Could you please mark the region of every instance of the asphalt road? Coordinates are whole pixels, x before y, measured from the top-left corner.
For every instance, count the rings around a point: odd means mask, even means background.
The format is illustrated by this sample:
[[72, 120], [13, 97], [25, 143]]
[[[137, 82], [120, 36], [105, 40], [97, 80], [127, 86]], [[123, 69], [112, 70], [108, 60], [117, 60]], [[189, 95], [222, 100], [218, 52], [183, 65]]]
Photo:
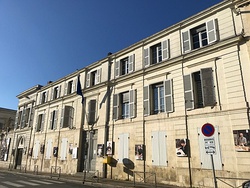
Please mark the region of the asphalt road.
[[55, 179], [57, 178], [50, 179], [52, 178], [40, 178], [35, 176], [31, 176], [24, 174], [20, 174], [8, 172], [0, 172], [0, 188], [32, 188], [36, 187], [39, 188], [43, 187], [50, 188], [56, 188], [54, 187], [61, 188], [80, 188], [78, 187], [85, 188], [89, 188], [92, 186], [89, 186], [77, 183], [72, 182], [68, 182], [60, 180]]

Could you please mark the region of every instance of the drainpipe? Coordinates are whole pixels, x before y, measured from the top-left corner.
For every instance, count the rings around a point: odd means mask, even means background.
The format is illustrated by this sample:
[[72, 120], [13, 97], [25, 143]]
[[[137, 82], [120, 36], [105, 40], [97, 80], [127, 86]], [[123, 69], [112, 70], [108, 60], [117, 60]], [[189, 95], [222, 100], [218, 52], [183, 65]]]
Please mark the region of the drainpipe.
[[[190, 153], [191, 155], [190, 146], [189, 134], [188, 127], [188, 117], [186, 108], [186, 104], [188, 101], [187, 102], [184, 95], [184, 109], [185, 107], [184, 111], [185, 115], [184, 113], [185, 119], [185, 126], [187, 143], [186, 143], [189, 149], [188, 148], [188, 152], [187, 156], [188, 158], [188, 162], [189, 178], [190, 188], [192, 188], [192, 180], [191, 165], [191, 157]], [[184, 82], [184, 60], [182, 60], [182, 72], [183, 84]], [[184, 93], [186, 92], [184, 91], [183, 91]]]
[[[105, 123], [104, 140], [104, 150], [105, 154], [103, 155], [106, 155], [106, 144], [109, 138], [109, 129], [110, 113], [110, 101], [111, 93], [110, 88], [111, 88], [110, 84], [111, 76], [111, 66], [112, 62], [111, 61], [111, 57], [112, 53], [109, 52], [108, 55], [108, 72], [107, 89], [107, 93], [106, 110], [106, 119]], [[103, 166], [103, 178], [107, 178], [107, 164], [104, 163]]]

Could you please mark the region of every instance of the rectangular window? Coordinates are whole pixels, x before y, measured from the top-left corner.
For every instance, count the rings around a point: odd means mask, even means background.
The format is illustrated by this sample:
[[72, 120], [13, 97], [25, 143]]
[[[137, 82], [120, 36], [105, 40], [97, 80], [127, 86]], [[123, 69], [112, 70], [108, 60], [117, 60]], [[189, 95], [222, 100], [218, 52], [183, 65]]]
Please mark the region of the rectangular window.
[[167, 138], [165, 131], [156, 131], [158, 132], [153, 132], [151, 133], [152, 151], [152, 165], [157, 166], [167, 166], [168, 161], [167, 160], [167, 153], [166, 136]]
[[133, 55], [135, 54], [131, 55], [127, 57], [115, 62], [115, 77], [119, 77], [119, 76], [128, 74], [134, 71], [134, 63], [135, 55]]
[[61, 123], [60, 127], [63, 128], [67, 128], [67, 127], [71, 129], [73, 128], [74, 112], [74, 108], [71, 106], [64, 106], [66, 107], [62, 110]]
[[207, 22], [189, 30], [182, 32], [182, 41], [183, 53], [187, 52], [191, 50], [200, 48], [209, 44], [213, 42], [217, 41], [217, 27], [216, 20], [211, 20]]
[[96, 124], [96, 100], [90, 100], [88, 104], [88, 124], [90, 125], [94, 125], [95, 122]]
[[135, 106], [136, 98], [136, 90], [131, 90], [129, 91], [113, 95], [113, 118], [114, 120], [121, 119], [130, 118], [134, 118], [136, 115], [136, 104]]
[[150, 48], [152, 57], [151, 60], [152, 64], [154, 64], [158, 63], [162, 61], [162, 50], [161, 43], [158, 44], [154, 46], [153, 46]]
[[204, 68], [206, 69], [201, 69], [201, 70], [188, 75], [184, 75], [184, 81], [185, 101], [185, 105], [187, 110], [198, 108], [201, 108], [207, 106], [212, 106], [216, 105], [215, 89], [213, 77], [213, 72], [212, 68]]
[[172, 78], [163, 82], [155, 84], [153, 84], [149, 86], [145, 86], [143, 89], [143, 97], [144, 103], [143, 101], [144, 107], [144, 116], [147, 116], [153, 114], [157, 114], [163, 112], [165, 112], [169, 113], [174, 111], [173, 106]]
[[[60, 97], [60, 86], [56, 86], [58, 87], [54, 87], [52, 97], [53, 101], [54, 100]], [[73, 83], [72, 82], [72, 84], [73, 84]], [[72, 89], [72, 86], [71, 87]]]
[[87, 74], [86, 85], [86, 87], [89, 87], [99, 84], [101, 80], [101, 69], [97, 69], [97, 70], [90, 72]]
[[156, 84], [152, 85], [153, 98], [152, 103], [153, 101], [153, 113], [156, 114], [162, 112], [164, 112], [165, 108], [164, 99], [164, 88], [162, 83], [160, 84]]
[[39, 114], [37, 118], [36, 128], [36, 132], [38, 132], [43, 131], [44, 127], [44, 124], [45, 114]]
[[144, 49], [144, 66], [147, 67], [147, 66], [161, 62], [169, 58], [169, 40], [164, 40], [166, 41], [162, 41], [162, 42], [148, 48]]
[[50, 130], [55, 130], [57, 127], [58, 114], [58, 110], [54, 110], [51, 112], [50, 119]]
[[69, 94], [73, 93], [73, 80], [68, 82], [67, 94]]
[[29, 121], [30, 117], [30, 113], [31, 109], [29, 108], [28, 107], [25, 111], [25, 115], [24, 120], [25, 126], [28, 126]]
[[46, 101], [46, 92], [43, 92], [42, 95], [41, 104], [45, 103]]

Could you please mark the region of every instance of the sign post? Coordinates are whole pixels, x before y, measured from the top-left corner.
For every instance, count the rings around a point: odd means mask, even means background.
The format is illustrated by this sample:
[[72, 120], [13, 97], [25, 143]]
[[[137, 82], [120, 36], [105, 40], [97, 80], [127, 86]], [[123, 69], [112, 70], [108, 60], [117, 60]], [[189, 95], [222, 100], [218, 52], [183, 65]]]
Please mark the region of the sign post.
[[209, 137], [208, 138], [204, 138], [204, 142], [206, 154], [210, 154], [211, 158], [212, 168], [213, 173], [214, 183], [215, 188], [218, 188], [217, 183], [215, 172], [213, 157], [213, 156], [216, 152], [215, 141], [214, 137], [212, 137], [215, 131], [215, 129], [213, 125], [209, 123], [207, 123], [203, 125], [201, 129], [202, 132], [205, 137]]

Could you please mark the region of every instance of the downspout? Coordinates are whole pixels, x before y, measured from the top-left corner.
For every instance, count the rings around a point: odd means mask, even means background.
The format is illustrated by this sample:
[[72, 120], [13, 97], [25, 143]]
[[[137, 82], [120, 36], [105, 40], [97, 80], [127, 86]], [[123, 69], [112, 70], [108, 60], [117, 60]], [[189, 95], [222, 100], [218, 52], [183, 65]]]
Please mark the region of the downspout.
[[[189, 149], [188, 148], [188, 153], [187, 155], [188, 159], [188, 163], [189, 179], [190, 188], [192, 188], [192, 178], [191, 163], [191, 159], [190, 142], [189, 138], [188, 123], [188, 117], [186, 107], [186, 102], [187, 102], [185, 98], [184, 81], [184, 56], [182, 52], [182, 40], [180, 40], [180, 45], [181, 49], [180, 50], [182, 54], [181, 66], [182, 72], [183, 85], [184, 101], [184, 112], [185, 122], [186, 138], [187, 139], [186, 143]], [[180, 27], [179, 31], [179, 35], [180, 39], [182, 39], [181, 32], [182, 26], [180, 23], [179, 29]]]
[[[44, 138], [43, 152], [41, 164], [41, 171], [42, 173], [42, 169], [44, 160], [45, 151], [44, 150], [45, 150], [45, 146], [47, 134], [48, 127], [49, 121], [48, 123], [49, 119], [49, 116], [50, 106], [49, 104], [47, 119], [47, 125], [43, 128], [45, 128], [45, 131], [44, 136], [45, 134]], [[46, 113], [46, 110], [45, 111]]]
[[[29, 153], [29, 149], [31, 145], [31, 141], [33, 128], [33, 124], [32, 125], [31, 122], [32, 120], [32, 124], [34, 121], [34, 117], [35, 109], [35, 101], [33, 101], [32, 104], [32, 108], [30, 114], [29, 124], [28, 127], [30, 127], [30, 134], [28, 148], [26, 148], [26, 162], [27, 160], [28, 162]], [[31, 119], [31, 118], [33, 114], [33, 119]], [[26, 163], [26, 169], [27, 167], [27, 162]]]
[[[111, 93], [110, 88], [111, 88], [110, 84], [112, 83], [110, 83], [111, 77], [111, 63], [112, 65], [111, 57], [112, 53], [108, 53], [108, 72], [107, 89], [107, 93], [106, 110], [106, 119], [105, 123], [104, 140], [104, 153], [105, 151], [104, 155], [106, 155], [106, 144], [109, 138], [109, 129], [110, 113], [110, 101]], [[103, 163], [103, 178], [107, 178], [107, 164]]]

